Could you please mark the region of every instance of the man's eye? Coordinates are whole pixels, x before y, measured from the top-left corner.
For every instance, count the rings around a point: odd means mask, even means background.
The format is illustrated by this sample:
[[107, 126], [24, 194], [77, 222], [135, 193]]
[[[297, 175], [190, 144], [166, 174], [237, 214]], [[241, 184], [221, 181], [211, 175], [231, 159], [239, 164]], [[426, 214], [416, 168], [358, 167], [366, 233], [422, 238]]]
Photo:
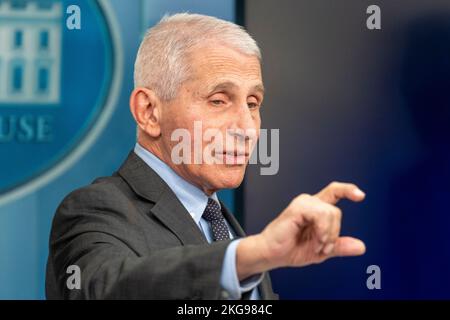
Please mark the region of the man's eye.
[[220, 106], [226, 103], [222, 100], [212, 100], [211, 103], [215, 106]]
[[250, 102], [249, 104], [248, 102], [248, 106], [250, 109], [254, 109], [260, 106], [256, 103]]

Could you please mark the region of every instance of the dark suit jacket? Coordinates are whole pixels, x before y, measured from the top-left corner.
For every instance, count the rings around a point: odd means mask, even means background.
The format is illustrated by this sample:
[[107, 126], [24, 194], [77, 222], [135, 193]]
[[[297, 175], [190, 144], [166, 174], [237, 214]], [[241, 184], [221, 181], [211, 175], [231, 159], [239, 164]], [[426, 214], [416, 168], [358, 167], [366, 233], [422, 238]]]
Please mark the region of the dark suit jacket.
[[[46, 294], [49, 299], [222, 299], [227, 297], [220, 284], [220, 275], [225, 252], [230, 241], [222, 241], [209, 244], [192, 218], [165, 182], [141, 159], [132, 151], [119, 171], [111, 176], [97, 179], [90, 185], [75, 191], [68, 195], [58, 207], [52, 226], [46, 281]], [[66, 272], [69, 265], [77, 265], [81, 271], [81, 289], [68, 289], [66, 282], [71, 274]], [[269, 276], [265, 274], [259, 288], [262, 299], [277, 299], [271, 288]], [[223, 214], [236, 233], [240, 238], [246, 234], [222, 203]]]

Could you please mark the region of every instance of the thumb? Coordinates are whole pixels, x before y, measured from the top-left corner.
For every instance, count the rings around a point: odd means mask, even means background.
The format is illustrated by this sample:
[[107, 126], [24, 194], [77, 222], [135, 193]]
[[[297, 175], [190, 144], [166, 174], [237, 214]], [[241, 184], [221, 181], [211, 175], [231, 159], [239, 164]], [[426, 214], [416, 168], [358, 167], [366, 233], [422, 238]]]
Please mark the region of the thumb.
[[331, 256], [338, 257], [352, 256], [356, 256], [363, 255], [366, 250], [365, 244], [361, 240], [351, 237], [339, 237], [336, 241], [333, 252], [332, 252]]

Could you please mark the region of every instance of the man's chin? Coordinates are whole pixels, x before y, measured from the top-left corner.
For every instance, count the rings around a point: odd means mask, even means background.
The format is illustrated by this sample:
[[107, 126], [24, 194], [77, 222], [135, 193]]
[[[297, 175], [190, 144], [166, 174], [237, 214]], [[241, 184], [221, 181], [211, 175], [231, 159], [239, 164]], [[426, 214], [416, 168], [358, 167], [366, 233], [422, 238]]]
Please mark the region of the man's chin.
[[244, 176], [243, 174], [235, 174], [237, 175], [229, 174], [224, 174], [226, 175], [219, 177], [222, 179], [218, 180], [215, 180], [213, 184], [215, 188], [215, 189], [219, 190], [224, 189], [233, 189], [238, 188], [241, 184], [243, 180]]

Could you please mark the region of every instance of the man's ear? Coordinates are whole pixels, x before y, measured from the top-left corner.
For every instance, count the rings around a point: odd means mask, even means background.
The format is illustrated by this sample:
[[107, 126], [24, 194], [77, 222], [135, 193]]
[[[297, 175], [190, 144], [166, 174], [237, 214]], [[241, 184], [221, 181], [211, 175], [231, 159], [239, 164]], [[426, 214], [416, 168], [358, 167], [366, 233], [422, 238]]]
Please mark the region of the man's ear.
[[149, 135], [154, 138], [160, 137], [161, 132], [160, 124], [161, 110], [161, 103], [159, 99], [156, 95], [154, 91], [143, 87], [138, 87], [133, 90], [130, 97], [130, 109], [133, 116], [139, 128], [144, 131]]

